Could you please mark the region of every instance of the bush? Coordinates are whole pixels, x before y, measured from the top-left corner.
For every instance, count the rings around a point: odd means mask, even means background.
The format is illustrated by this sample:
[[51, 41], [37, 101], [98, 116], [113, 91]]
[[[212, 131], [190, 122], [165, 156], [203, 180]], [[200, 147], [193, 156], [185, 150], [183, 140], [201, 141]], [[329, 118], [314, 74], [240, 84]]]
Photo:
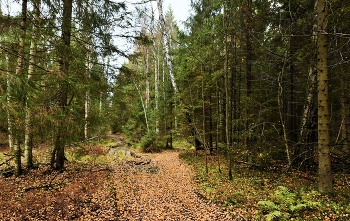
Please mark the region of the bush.
[[142, 137], [140, 142], [141, 150], [141, 151], [149, 153], [154, 152], [158, 152], [166, 148], [165, 144], [166, 142], [164, 137], [159, 137], [157, 133], [153, 131], [151, 131], [146, 134], [146, 135]]
[[141, 138], [140, 145], [142, 149], [143, 152], [159, 152], [161, 148], [161, 145], [159, 145], [159, 141], [157, 137], [157, 133], [152, 131], [151, 131], [146, 134], [146, 135]]
[[317, 192], [315, 191], [307, 192], [301, 191], [297, 194], [290, 191], [285, 186], [279, 186], [278, 188], [271, 197], [271, 200], [265, 201], [259, 201], [258, 206], [262, 211], [263, 215], [264, 213], [265, 220], [269, 221], [274, 220], [289, 220], [293, 218], [297, 219], [301, 217], [304, 212], [309, 212], [316, 209], [320, 208], [321, 204], [315, 200]]

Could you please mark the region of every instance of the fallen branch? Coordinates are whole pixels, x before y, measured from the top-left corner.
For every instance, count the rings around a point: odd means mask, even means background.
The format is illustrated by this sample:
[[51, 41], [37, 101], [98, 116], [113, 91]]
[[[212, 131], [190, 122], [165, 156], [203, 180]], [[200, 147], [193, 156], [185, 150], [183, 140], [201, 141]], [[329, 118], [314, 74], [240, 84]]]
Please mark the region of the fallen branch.
[[55, 186], [51, 184], [44, 184], [46, 185], [33, 186], [25, 188], [24, 191], [27, 192], [31, 190], [37, 189], [48, 188], [52, 188]]
[[344, 176], [346, 184], [350, 187], [350, 185], [348, 181], [346, 176]]
[[100, 168], [93, 170], [90, 171], [92, 172], [99, 172], [104, 171], [113, 172], [113, 170], [107, 167], [105, 168]]
[[250, 163], [243, 161], [236, 161], [239, 163], [249, 166], [257, 168], [261, 168], [261, 166], [256, 164]]
[[52, 183], [55, 178], [56, 178], [59, 173], [56, 173], [52, 178], [48, 184], [44, 184], [37, 186], [33, 186], [27, 187], [23, 190], [26, 192], [30, 191], [31, 190], [37, 189], [48, 188], [52, 188], [55, 186]]
[[142, 158], [142, 157], [138, 155], [133, 152], [130, 152], [130, 155], [135, 158]]
[[3, 164], [8, 164], [8, 162], [12, 160], [14, 157], [13, 155], [12, 157], [8, 159], [4, 162], [0, 164], [0, 166], [5, 165]]
[[136, 161], [132, 160], [126, 161], [127, 164], [132, 165], [137, 165], [135, 166], [142, 165], [146, 165], [151, 163], [151, 159], [148, 159], [144, 161]]

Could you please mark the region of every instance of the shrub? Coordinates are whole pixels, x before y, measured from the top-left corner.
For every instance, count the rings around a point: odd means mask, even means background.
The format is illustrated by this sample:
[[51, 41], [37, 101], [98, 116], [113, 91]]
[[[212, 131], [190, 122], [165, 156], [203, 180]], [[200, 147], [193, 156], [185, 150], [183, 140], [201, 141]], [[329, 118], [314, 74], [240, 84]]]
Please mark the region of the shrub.
[[308, 212], [314, 210], [319, 209], [321, 205], [319, 202], [315, 201], [315, 197], [317, 193], [316, 191], [306, 192], [302, 190], [297, 194], [290, 191], [285, 186], [279, 186], [272, 196], [271, 195], [271, 200], [265, 201], [259, 201], [257, 206], [261, 209], [265, 219], [268, 221], [275, 220], [289, 220], [293, 218], [297, 219], [303, 217], [301, 213]]
[[146, 134], [146, 135], [141, 138], [140, 145], [142, 149], [143, 152], [159, 152], [161, 148], [161, 146], [159, 143], [159, 141], [156, 132], [151, 131]]

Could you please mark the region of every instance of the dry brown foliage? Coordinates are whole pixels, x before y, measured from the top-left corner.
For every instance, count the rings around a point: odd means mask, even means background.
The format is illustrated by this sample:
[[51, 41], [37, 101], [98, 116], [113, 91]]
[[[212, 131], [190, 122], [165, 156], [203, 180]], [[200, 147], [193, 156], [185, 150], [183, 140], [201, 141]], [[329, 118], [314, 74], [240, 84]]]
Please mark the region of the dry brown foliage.
[[[61, 172], [53, 171], [47, 166], [41, 166], [37, 169], [31, 170], [21, 177], [0, 178], [0, 199], [1, 205], [0, 220], [232, 220], [231, 214], [218, 206], [202, 198], [196, 191], [196, 185], [193, 181], [193, 175], [191, 169], [179, 159], [178, 152], [164, 152], [150, 155], [143, 155], [137, 159], [126, 159], [120, 162], [110, 161], [110, 165], [89, 165], [78, 163], [68, 163], [66, 171]], [[89, 146], [88, 152], [94, 155], [106, 153], [99, 147], [95, 150]]]

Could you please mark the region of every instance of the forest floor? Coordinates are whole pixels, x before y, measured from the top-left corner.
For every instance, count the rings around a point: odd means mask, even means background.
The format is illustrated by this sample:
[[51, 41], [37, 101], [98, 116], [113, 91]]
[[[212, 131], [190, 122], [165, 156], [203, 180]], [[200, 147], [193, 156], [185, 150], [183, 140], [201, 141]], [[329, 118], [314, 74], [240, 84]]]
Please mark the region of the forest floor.
[[[107, 147], [94, 144], [67, 148], [67, 155], [66, 170], [62, 172], [52, 171], [47, 164], [42, 163], [35, 169], [25, 171], [24, 175], [18, 177], [12, 176], [0, 178], [0, 220], [146, 220], [242, 220], [239, 214], [226, 210], [203, 197], [197, 190], [197, 185], [194, 180], [194, 174], [190, 166], [179, 158], [179, 151], [166, 151], [161, 153], [145, 154], [131, 152], [121, 137], [114, 137], [116, 146]], [[35, 151], [36, 161], [43, 162], [48, 159], [48, 153], [37, 147]], [[4, 155], [0, 156], [0, 163], [4, 160]], [[5, 171], [3, 166], [1, 171]]]
[[[34, 149], [35, 168], [30, 170], [25, 169], [23, 175], [14, 177], [12, 161], [6, 161], [12, 157], [7, 155], [8, 148], [0, 146], [0, 220], [137, 220], [245, 220], [350, 220], [350, 174], [334, 174], [334, 193], [326, 196], [317, 193], [317, 180], [315, 175], [292, 170], [284, 171], [279, 168], [260, 168], [236, 161], [233, 167], [233, 180], [228, 179], [227, 160], [220, 154], [206, 155], [204, 151], [194, 151], [185, 143], [176, 143], [177, 148], [159, 153], [141, 153], [125, 141], [123, 135], [112, 135], [109, 139], [75, 144], [66, 149], [66, 169], [61, 172], [51, 170], [48, 164], [50, 148], [46, 146], [39, 146]], [[207, 162], [208, 168], [204, 167]]]
[[223, 206], [228, 210], [232, 211], [244, 220], [275, 221], [299, 220], [308, 221], [322, 221], [339, 220], [350, 221], [350, 185], [348, 181], [350, 178], [350, 173], [337, 173], [333, 174], [334, 193], [323, 195], [317, 192], [317, 173], [307, 173], [291, 169], [286, 170], [282, 163], [278, 162], [269, 166], [261, 167], [256, 164], [249, 164], [242, 161], [235, 160], [233, 165], [232, 172], [233, 178], [230, 180], [228, 176], [227, 159], [220, 154], [216, 155], [207, 155], [202, 151], [184, 151], [180, 153], [180, 158], [189, 164], [194, 172], [194, 178], [197, 184], [198, 192], [206, 198]]

